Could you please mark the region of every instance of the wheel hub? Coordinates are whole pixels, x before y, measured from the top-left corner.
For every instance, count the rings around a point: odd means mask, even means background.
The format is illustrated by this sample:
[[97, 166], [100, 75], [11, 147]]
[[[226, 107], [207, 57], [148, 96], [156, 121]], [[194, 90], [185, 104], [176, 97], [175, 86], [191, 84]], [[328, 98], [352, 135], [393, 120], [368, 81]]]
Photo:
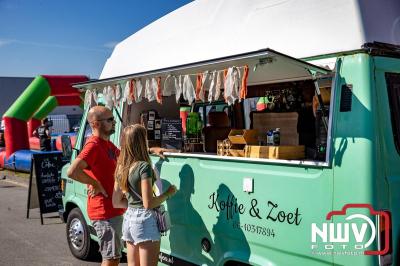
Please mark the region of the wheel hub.
[[85, 237], [84, 227], [82, 223], [78, 218], [74, 218], [71, 222], [69, 228], [68, 232], [69, 232], [68, 236], [69, 238], [71, 243], [75, 249], [79, 250], [83, 248], [85, 243], [83, 242], [85, 242], [84, 235]]

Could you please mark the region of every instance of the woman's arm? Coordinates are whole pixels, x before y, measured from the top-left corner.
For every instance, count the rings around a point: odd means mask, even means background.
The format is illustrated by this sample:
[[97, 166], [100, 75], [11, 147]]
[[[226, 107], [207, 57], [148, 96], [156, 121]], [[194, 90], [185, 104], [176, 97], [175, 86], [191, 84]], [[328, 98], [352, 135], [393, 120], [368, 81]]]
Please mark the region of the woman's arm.
[[144, 208], [148, 209], [152, 209], [161, 205], [161, 203], [167, 200], [167, 199], [175, 194], [177, 190], [175, 186], [171, 185], [166, 192], [165, 192], [159, 196], [153, 196], [152, 183], [152, 182], [151, 178], [149, 178], [141, 180], [141, 187], [143, 204]]
[[114, 189], [112, 197], [112, 203], [114, 208], [127, 208], [128, 206], [128, 202], [123, 193], [118, 183], [116, 182], [114, 182]]

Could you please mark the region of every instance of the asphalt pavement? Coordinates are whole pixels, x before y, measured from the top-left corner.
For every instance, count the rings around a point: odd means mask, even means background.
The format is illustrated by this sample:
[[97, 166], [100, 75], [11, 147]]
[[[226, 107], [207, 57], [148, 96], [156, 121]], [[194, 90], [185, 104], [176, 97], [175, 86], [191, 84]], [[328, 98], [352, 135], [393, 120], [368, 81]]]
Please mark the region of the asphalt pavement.
[[[30, 218], [26, 219], [28, 188], [28, 180], [27, 175], [14, 175], [4, 171], [0, 170], [0, 265], [95, 265], [99, 265], [100, 261], [89, 262], [78, 260], [70, 253], [66, 238], [66, 227], [56, 213], [44, 215], [44, 225], [41, 225], [40, 220], [39, 209], [30, 210]], [[119, 265], [126, 265], [124, 262]]]

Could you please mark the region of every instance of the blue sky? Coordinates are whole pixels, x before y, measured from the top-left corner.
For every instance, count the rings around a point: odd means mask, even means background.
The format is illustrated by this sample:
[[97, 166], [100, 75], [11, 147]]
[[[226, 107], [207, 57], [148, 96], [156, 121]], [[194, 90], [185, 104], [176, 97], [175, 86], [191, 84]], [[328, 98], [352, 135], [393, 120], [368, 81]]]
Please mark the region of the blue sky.
[[33, 77], [40, 74], [83, 74], [88, 75], [92, 78], [98, 78], [107, 58], [111, 55], [113, 46], [150, 23], [191, 1], [187, 0], [62, 0], [0, 0], [0, 76], [25, 77]]

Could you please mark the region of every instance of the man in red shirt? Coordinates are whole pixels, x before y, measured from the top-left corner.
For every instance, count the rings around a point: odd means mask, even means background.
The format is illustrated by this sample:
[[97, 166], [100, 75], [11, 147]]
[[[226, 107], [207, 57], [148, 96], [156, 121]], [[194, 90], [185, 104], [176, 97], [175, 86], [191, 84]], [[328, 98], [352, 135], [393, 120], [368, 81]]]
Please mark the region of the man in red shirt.
[[[95, 106], [89, 110], [87, 119], [92, 129], [92, 135], [86, 142], [84, 147], [78, 157], [74, 160], [69, 168], [67, 173], [70, 178], [89, 185], [87, 207], [88, 215], [92, 222], [100, 242], [100, 251], [103, 259], [102, 266], [109, 266], [118, 265], [121, 257], [122, 245], [121, 239], [123, 215], [125, 209], [118, 209], [113, 207], [112, 201], [112, 197], [114, 182], [114, 174], [116, 166], [117, 157], [119, 156], [119, 149], [109, 140], [111, 135], [115, 132], [115, 121], [111, 110], [102, 106]], [[164, 149], [158, 148], [152, 148], [152, 151], [160, 155], [163, 153]]]
[[119, 152], [118, 148], [109, 140], [110, 136], [115, 132], [115, 123], [113, 115], [110, 109], [102, 106], [95, 106], [89, 110], [87, 119], [92, 129], [92, 135], [86, 142], [84, 147], [78, 156], [72, 163], [68, 170], [68, 176], [73, 179], [89, 185], [87, 205], [88, 215], [95, 229], [100, 242], [100, 250], [103, 260], [102, 265], [118, 265], [122, 248], [121, 237], [122, 215], [125, 210], [113, 208], [112, 201], [112, 197], [114, 181], [114, 173]]

